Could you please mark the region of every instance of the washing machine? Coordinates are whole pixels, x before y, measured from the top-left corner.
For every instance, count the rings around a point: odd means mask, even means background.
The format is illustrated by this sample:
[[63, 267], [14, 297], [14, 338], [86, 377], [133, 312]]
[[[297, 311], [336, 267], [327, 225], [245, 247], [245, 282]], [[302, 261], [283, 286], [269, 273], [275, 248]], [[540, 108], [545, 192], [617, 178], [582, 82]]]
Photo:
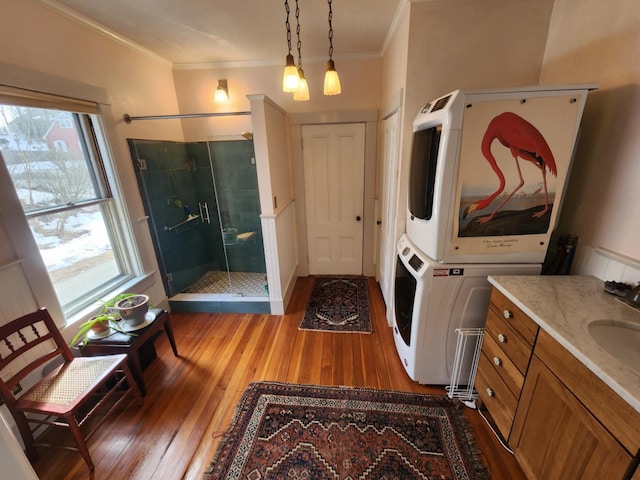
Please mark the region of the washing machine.
[[[398, 241], [394, 307], [395, 313], [393, 332], [396, 349], [405, 371], [411, 379], [421, 384], [438, 385], [448, 385], [452, 377], [457, 340], [456, 328], [484, 328], [492, 288], [487, 279], [488, 275], [540, 275], [541, 264], [449, 264], [436, 262], [418, 250], [405, 233]], [[474, 353], [469, 350], [460, 363], [459, 378], [469, 378]]]

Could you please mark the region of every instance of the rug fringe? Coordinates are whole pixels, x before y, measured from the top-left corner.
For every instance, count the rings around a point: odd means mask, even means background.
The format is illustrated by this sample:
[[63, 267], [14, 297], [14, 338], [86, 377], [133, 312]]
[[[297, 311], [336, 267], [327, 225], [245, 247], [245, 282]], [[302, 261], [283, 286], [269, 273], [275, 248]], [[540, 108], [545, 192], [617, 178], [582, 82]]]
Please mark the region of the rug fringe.
[[457, 399], [452, 399], [452, 402], [459, 414], [455, 417], [465, 437], [466, 442], [469, 448], [469, 454], [472, 460], [470, 467], [472, 467], [479, 480], [491, 480], [491, 477], [487, 468], [478, 443], [473, 433], [473, 429], [464, 414], [464, 410], [467, 408], [461, 400]]

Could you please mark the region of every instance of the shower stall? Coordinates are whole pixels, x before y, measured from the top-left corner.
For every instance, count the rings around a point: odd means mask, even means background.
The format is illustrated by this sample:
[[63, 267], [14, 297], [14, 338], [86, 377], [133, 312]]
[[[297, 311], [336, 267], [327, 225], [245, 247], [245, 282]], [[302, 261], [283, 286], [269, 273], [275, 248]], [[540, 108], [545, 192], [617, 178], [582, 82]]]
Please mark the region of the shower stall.
[[128, 141], [142, 199], [149, 222], [156, 255], [172, 310], [184, 311], [270, 313], [261, 223], [257, 175], [252, 135], [245, 131], [239, 139], [195, 142], [180, 142], [132, 139]]

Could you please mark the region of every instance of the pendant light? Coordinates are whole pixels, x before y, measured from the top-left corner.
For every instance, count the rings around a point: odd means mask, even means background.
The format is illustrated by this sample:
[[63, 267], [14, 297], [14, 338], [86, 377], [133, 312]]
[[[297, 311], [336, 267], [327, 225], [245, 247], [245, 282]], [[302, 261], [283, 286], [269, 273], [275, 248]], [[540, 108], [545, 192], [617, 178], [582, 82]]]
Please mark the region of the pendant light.
[[288, 3], [288, 0], [285, 0], [286, 20], [285, 24], [287, 33], [288, 54], [286, 58], [286, 63], [283, 76], [283, 92], [295, 92], [300, 86], [298, 71], [295, 64], [294, 59], [291, 53], [291, 33], [289, 21], [289, 15], [290, 11]]
[[308, 101], [310, 97], [309, 96], [309, 91], [307, 82], [302, 68], [299, 68], [298, 73], [299, 73], [300, 85], [299, 89], [295, 91], [293, 95], [293, 99], [297, 101]]
[[298, 0], [295, 0], [296, 8], [295, 14], [296, 18], [297, 52], [298, 50], [298, 65], [299, 87], [293, 94], [293, 99], [296, 101], [309, 101], [309, 91], [307, 82], [302, 68], [301, 47], [300, 31], [299, 10]]
[[328, 0], [329, 10], [328, 20], [329, 26], [329, 31], [328, 35], [330, 47], [329, 48], [329, 60], [327, 63], [327, 69], [325, 73], [324, 84], [324, 95], [336, 95], [341, 93], [341, 87], [339, 78], [332, 58], [333, 50], [332, 40], [333, 36], [332, 21], [332, 0]]

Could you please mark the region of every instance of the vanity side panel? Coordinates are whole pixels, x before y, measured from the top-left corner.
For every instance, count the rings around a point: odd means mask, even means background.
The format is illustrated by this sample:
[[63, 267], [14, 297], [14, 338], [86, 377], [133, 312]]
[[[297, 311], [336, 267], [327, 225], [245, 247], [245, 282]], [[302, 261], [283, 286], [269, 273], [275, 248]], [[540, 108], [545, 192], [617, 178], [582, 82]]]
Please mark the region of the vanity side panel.
[[640, 449], [640, 414], [546, 332], [540, 329], [535, 349], [535, 353], [540, 359], [562, 382], [625, 448], [633, 455]]

